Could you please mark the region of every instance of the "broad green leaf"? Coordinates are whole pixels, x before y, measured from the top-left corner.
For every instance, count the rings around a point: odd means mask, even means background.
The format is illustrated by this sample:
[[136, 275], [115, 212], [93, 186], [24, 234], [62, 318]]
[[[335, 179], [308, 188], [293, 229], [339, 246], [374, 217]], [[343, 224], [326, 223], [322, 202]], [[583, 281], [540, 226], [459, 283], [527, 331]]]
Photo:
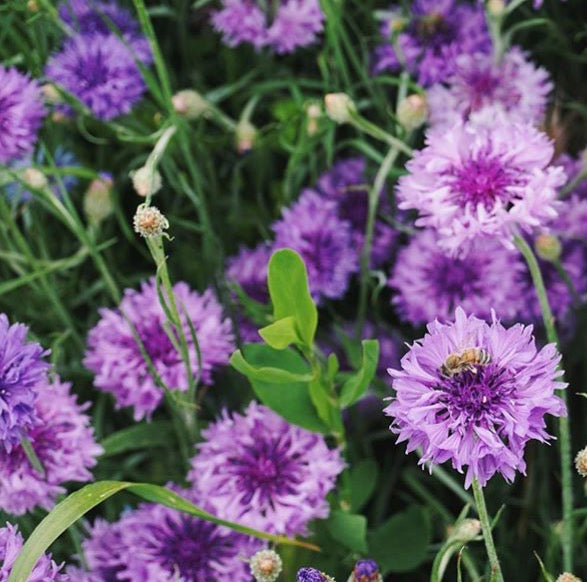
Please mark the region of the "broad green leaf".
[[142, 449], [160, 446], [165, 446], [175, 442], [174, 432], [172, 423], [167, 421], [153, 421], [155, 422], [142, 423], [120, 430], [103, 439], [101, 443], [104, 449], [102, 457], [106, 457], [133, 450]]
[[282, 368], [266, 366], [255, 367], [248, 362], [243, 356], [241, 350], [236, 350], [232, 355], [230, 359], [230, 363], [233, 367], [251, 380], [255, 380], [279, 384], [294, 382], [307, 382], [311, 380], [313, 376], [309, 373], [304, 374], [294, 373]]
[[275, 319], [279, 320], [290, 316], [294, 318], [297, 332], [304, 345], [308, 347], [312, 346], [317, 326], [318, 318], [317, 309], [310, 295], [305, 264], [299, 254], [290, 249], [280, 249], [273, 254], [268, 265], [268, 286], [273, 306]]
[[[315, 432], [325, 433], [329, 432], [328, 426], [321, 420], [316, 411], [309, 394], [308, 381], [294, 381], [286, 383], [275, 383], [249, 378], [256, 395], [263, 403], [291, 423]], [[265, 367], [269, 366], [273, 368], [279, 367], [282, 371], [291, 373], [297, 377], [305, 377], [310, 374], [310, 370], [302, 357], [291, 349], [275, 350], [263, 344], [247, 344], [242, 348], [249, 363], [256, 366]]]
[[367, 553], [367, 548], [366, 536], [367, 534], [367, 521], [364, 516], [345, 512], [341, 510], [333, 510], [327, 522], [328, 530], [333, 538], [340, 543], [351, 550], [361, 553]]
[[279, 350], [284, 349], [293, 343], [301, 341], [296, 330], [295, 319], [292, 315], [291, 316], [278, 320], [271, 324], [258, 330], [259, 334], [267, 344], [271, 347]]
[[361, 509], [369, 499], [375, 489], [379, 472], [377, 463], [371, 458], [367, 458], [362, 460], [353, 466], [350, 471], [351, 493], [351, 507], [352, 511], [360, 511]]
[[426, 560], [428, 547], [430, 543], [431, 529], [428, 515], [422, 507], [414, 506], [393, 516], [375, 530], [367, 535], [370, 557], [379, 563], [383, 575], [390, 572], [399, 573], [412, 571]]
[[361, 366], [344, 384], [341, 391], [340, 403], [342, 407], [348, 407], [359, 399], [364, 394], [372, 380], [376, 372], [379, 355], [379, 345], [377, 340], [362, 340], [362, 359]]
[[126, 490], [147, 501], [158, 503], [249, 535], [283, 544], [295, 545], [315, 550], [319, 548], [308, 543], [251, 529], [245, 526], [217, 518], [167, 488], [151, 484], [113, 481], [103, 481], [90, 484], [65, 498], [40, 522], [24, 545], [14, 564], [7, 582], [27, 582], [38, 559], [63, 532], [90, 510], [117, 493]]

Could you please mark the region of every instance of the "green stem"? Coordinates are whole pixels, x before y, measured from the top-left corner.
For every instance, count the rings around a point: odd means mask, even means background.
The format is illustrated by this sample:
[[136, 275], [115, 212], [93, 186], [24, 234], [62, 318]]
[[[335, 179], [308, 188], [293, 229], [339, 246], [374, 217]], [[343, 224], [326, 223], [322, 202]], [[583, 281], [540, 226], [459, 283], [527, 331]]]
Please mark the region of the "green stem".
[[391, 147], [406, 155], [411, 157], [413, 154], [413, 150], [401, 140], [385, 131], [378, 126], [364, 118], [358, 112], [351, 111], [350, 114], [351, 118], [350, 123], [358, 129], [377, 139], [386, 143]]
[[[572, 459], [570, 425], [568, 416], [559, 418], [559, 436], [561, 460], [562, 502], [563, 525], [562, 538], [561, 542], [563, 555], [563, 564], [566, 571], [573, 571], [573, 499], [572, 476]], [[555, 344], [559, 349], [559, 339], [554, 323], [554, 318], [549, 303], [544, 282], [537, 259], [528, 243], [521, 236], [516, 235], [514, 239], [516, 245], [526, 260], [540, 304], [543, 320], [546, 330], [548, 341]], [[568, 399], [565, 389], [558, 393], [568, 410]]]
[[490, 582], [504, 582], [504, 580], [496, 550], [492, 534], [491, 523], [485, 501], [483, 490], [478, 481], [474, 479], [472, 485], [473, 492], [476, 504], [477, 512], [482, 525], [482, 531], [489, 560], [491, 569]]

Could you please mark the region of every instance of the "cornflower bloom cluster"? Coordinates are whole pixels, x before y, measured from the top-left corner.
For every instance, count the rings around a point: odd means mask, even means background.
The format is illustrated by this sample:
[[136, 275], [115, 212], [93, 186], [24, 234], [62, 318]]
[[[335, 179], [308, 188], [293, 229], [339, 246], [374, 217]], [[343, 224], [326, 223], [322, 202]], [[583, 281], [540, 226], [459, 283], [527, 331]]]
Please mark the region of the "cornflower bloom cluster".
[[222, 33], [224, 42], [229, 46], [236, 46], [242, 43], [252, 44], [256, 48], [269, 47], [279, 54], [291, 53], [300, 48], [314, 43], [323, 28], [324, 15], [317, 0], [281, 0], [268, 4], [255, 0], [222, 0], [222, 8], [212, 15], [212, 23], [215, 29]]
[[265, 406], [252, 402], [243, 415], [224, 413], [219, 420], [201, 432], [205, 441], [198, 445], [198, 453], [192, 460], [192, 469], [188, 476], [198, 494], [207, 501], [215, 515], [265, 531], [289, 535], [308, 533], [307, 525], [312, 519], [328, 517], [329, 505], [325, 497], [334, 486], [338, 475], [345, 466], [338, 449], [329, 449], [322, 436], [290, 424]]
[[[140, 292], [128, 288], [118, 309], [100, 309], [101, 319], [89, 333], [87, 350], [84, 361], [85, 366], [96, 374], [94, 384], [99, 389], [113, 394], [117, 407], [133, 406], [135, 420], [149, 418], [163, 398], [163, 391], [157, 384], [143, 355], [142, 349], [150, 360], [155, 371], [169, 388], [185, 391], [189, 385], [186, 364], [171, 341], [165, 328], [166, 316], [158, 297], [155, 280], [151, 279], [141, 285]], [[227, 363], [234, 348], [234, 343], [230, 321], [224, 318], [221, 306], [210, 289], [201, 294], [192, 291], [186, 283], [180, 282], [172, 288], [182, 318], [184, 336], [188, 345], [190, 373], [206, 385], [212, 384], [212, 373], [214, 368]], [[192, 325], [197, 338], [197, 348], [192, 333]]]
[[525, 472], [524, 449], [529, 440], [547, 441], [552, 437], [546, 432], [545, 415], [566, 416], [565, 404], [554, 392], [567, 386], [559, 380], [563, 373], [558, 367], [560, 357], [553, 343], [537, 350], [531, 328], [518, 324], [507, 329], [494, 317], [490, 324], [467, 314], [457, 307], [455, 321], [447, 324], [436, 321], [429, 324], [424, 338], [414, 343], [401, 362], [401, 369], [389, 369], [396, 395], [384, 412], [393, 418], [390, 430], [398, 435], [398, 443], [407, 441], [407, 452], [421, 449], [420, 465], [434, 465], [450, 461], [454, 469], [461, 472], [466, 468], [465, 487], [469, 487], [475, 478], [483, 487], [495, 473], [500, 473], [508, 481], [513, 481], [516, 471]]

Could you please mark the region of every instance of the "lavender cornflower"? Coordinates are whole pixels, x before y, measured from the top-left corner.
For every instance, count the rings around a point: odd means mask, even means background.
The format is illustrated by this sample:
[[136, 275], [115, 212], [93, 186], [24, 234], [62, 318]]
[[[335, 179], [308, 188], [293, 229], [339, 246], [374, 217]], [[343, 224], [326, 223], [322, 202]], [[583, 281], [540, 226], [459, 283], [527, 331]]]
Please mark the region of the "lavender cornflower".
[[310, 291], [317, 302], [325, 298], [333, 299], [342, 297], [347, 289], [351, 275], [358, 270], [358, 254], [352, 243], [352, 229], [350, 223], [338, 217], [336, 203], [330, 200], [326, 200], [313, 190], [308, 189], [303, 191], [298, 201], [291, 207], [283, 210], [281, 220], [274, 223], [273, 228], [276, 235], [274, 250], [282, 248], [290, 248], [297, 251], [302, 257], [307, 267]]
[[152, 56], [147, 39], [141, 34], [139, 25], [131, 13], [114, 1], [88, 0], [63, 0], [58, 7], [59, 17], [71, 28], [82, 35], [100, 34], [106, 36], [117, 33], [121, 35], [125, 43], [129, 45], [139, 60], [148, 66], [152, 61]]
[[392, 303], [397, 309], [402, 319], [416, 325], [424, 324], [435, 319], [445, 321], [453, 319], [455, 308], [460, 305], [466, 312], [485, 319], [490, 318], [492, 308], [506, 321], [514, 320], [520, 308], [524, 265], [515, 252], [507, 249], [496, 241], [489, 239], [479, 241], [464, 258], [450, 257], [439, 247], [436, 234], [431, 230], [425, 230], [415, 235], [406, 247], [400, 250], [388, 283], [393, 290]]
[[557, 189], [566, 181], [562, 168], [548, 166], [553, 153], [553, 145], [546, 135], [529, 125], [498, 123], [493, 126], [468, 122], [456, 125], [448, 130], [431, 130], [428, 134], [426, 147], [416, 153], [406, 166], [410, 173], [399, 180], [397, 191], [401, 209], [415, 208], [421, 213], [416, 225], [436, 229], [439, 236], [439, 245], [452, 254], [465, 254], [472, 241], [482, 238], [495, 237], [506, 246], [513, 247], [513, 234], [521, 230], [529, 231], [557, 216]]
[[27, 430], [26, 437], [44, 469], [44, 474], [40, 474], [31, 464], [22, 446], [18, 445], [13, 447], [10, 452], [0, 451], [0, 509], [14, 515], [21, 515], [37, 506], [49, 510], [55, 504], [55, 498], [66, 491], [63, 484], [72, 481], [86, 482], [92, 480], [92, 474], [88, 469], [96, 465], [96, 459], [104, 450], [96, 443], [89, 416], [83, 413], [90, 404], [79, 405], [70, 391], [71, 385], [56, 378], [49, 382], [42, 382], [37, 385], [39, 396], [35, 403], [35, 424]]
[[528, 59], [528, 55], [518, 47], [512, 47], [499, 63], [495, 62], [493, 55], [480, 53], [459, 55], [455, 63], [455, 72], [447, 81], [445, 85], [439, 83], [431, 87], [427, 92], [427, 96], [431, 125], [449, 127], [457, 121], [464, 121], [477, 114], [483, 114], [484, 109], [491, 108], [491, 114], [505, 113], [511, 121], [537, 124], [541, 122], [546, 108], [548, 95], [553, 87], [546, 69], [534, 66]]
[[28, 327], [20, 323], [10, 324], [5, 314], [0, 314], [0, 451], [5, 450], [9, 452], [18, 444], [25, 431], [33, 425], [36, 419], [35, 402], [37, 395], [37, 385], [45, 380], [49, 364], [42, 359], [50, 353], [35, 342], [26, 342]]
[[374, 57], [374, 73], [381, 73], [387, 70], [397, 71], [404, 67], [415, 77], [421, 85], [428, 86], [445, 80], [456, 71], [456, 58], [462, 54], [470, 54], [478, 52], [490, 53], [491, 43], [485, 20], [482, 3], [466, 4], [457, 0], [415, 0], [411, 5], [411, 14], [405, 14], [397, 10], [390, 10], [381, 27], [381, 32], [384, 42], [377, 47]]
[[46, 75], [51, 81], [60, 85], [91, 110], [98, 119], [107, 121], [130, 112], [135, 103], [140, 100], [146, 88], [142, 75], [129, 48], [120, 39], [113, 35], [92, 34], [74, 36], [67, 40], [62, 51], [54, 55], [49, 59], [46, 69]]
[[494, 316], [491, 324], [466, 314], [461, 308], [456, 308], [456, 322], [445, 324], [435, 321], [429, 324], [424, 338], [414, 343], [401, 362], [401, 370], [389, 369], [396, 395], [384, 412], [394, 419], [389, 429], [398, 435], [398, 443], [407, 441], [407, 453], [420, 448], [422, 454], [419, 464], [431, 466], [449, 461], [461, 473], [466, 466], [465, 488], [476, 478], [483, 487], [497, 471], [510, 483], [518, 471], [525, 473], [524, 449], [527, 442], [534, 439], [544, 442], [552, 438], [546, 431], [544, 415], [565, 416], [565, 403], [553, 393], [567, 386], [559, 380], [563, 373], [557, 366], [561, 358], [552, 343], [537, 351], [531, 328], [517, 324], [507, 329]]
[[379, 570], [378, 564], [374, 560], [368, 559], [363, 559], [356, 562], [355, 566], [351, 575], [348, 580], [348, 582], [383, 582], [383, 578]]
[[6, 68], [0, 65], [0, 165], [24, 158], [33, 151], [45, 112], [42, 93], [41, 89], [37, 81], [13, 68]]
[[[0, 528], [0, 582], [6, 582], [10, 574], [15, 561], [23, 546], [23, 537], [18, 531], [18, 527], [7, 522], [5, 527]], [[68, 582], [69, 578], [64, 574], [60, 573], [62, 566], [57, 564], [51, 559], [51, 555], [43, 554], [37, 562], [27, 580], [27, 582]]]
[[[132, 332], [137, 334], [157, 373], [169, 388], [184, 391], [189, 387], [185, 364], [170, 340], [164, 327], [166, 317], [158, 299], [155, 280], [151, 279], [141, 285], [140, 292], [127, 288], [119, 308], [115, 310], [105, 308], [100, 310], [101, 319], [89, 333], [88, 347], [84, 361], [85, 366], [96, 374], [94, 384], [99, 389], [113, 394], [117, 407], [133, 406], [135, 420], [149, 418], [163, 398], [163, 390], [157, 386]], [[180, 282], [173, 287], [175, 298], [181, 314], [184, 334], [188, 345], [191, 373], [204, 384], [211, 385], [213, 368], [227, 363], [234, 346], [230, 320], [223, 318], [222, 309], [212, 291], [208, 290], [201, 294], [191, 290], [186, 283]], [[196, 333], [199, 346], [199, 355], [193, 340], [188, 316]]]
[[338, 474], [345, 468], [339, 450], [328, 448], [323, 436], [289, 424], [274, 412], [252, 401], [244, 415], [224, 413], [218, 421], [201, 432], [206, 441], [198, 445], [198, 453], [192, 460], [192, 469], [188, 476], [195, 489], [210, 505], [214, 513], [226, 519], [240, 522], [254, 528], [285, 535], [306, 534], [308, 521], [327, 517], [330, 510], [325, 496], [334, 487]]
[[296, 578], [296, 582], [335, 582], [332, 578], [324, 573], [314, 568], [310, 567], [305, 567], [298, 570]]
[[278, 54], [291, 53], [300, 47], [312, 44], [323, 28], [324, 17], [318, 0], [282, 0], [269, 9], [256, 0], [222, 0], [222, 9], [213, 14], [212, 21], [214, 28], [223, 34], [223, 41], [229, 46], [236, 46], [242, 43], [250, 43], [257, 49], [267, 46], [272, 48]]

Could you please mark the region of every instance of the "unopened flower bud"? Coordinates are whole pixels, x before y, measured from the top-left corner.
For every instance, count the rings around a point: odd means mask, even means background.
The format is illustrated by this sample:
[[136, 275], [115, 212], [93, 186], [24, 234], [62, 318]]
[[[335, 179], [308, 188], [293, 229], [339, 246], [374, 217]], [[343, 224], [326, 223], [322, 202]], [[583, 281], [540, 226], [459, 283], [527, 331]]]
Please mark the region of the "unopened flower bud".
[[46, 83], [41, 87], [44, 98], [47, 103], [52, 104], [56, 104], [62, 102], [62, 98], [60, 93], [54, 85], [50, 83]]
[[356, 110], [356, 106], [350, 97], [344, 93], [331, 93], [324, 96], [325, 107], [327, 115], [334, 121], [340, 124], [349, 123], [352, 119], [352, 115]]
[[481, 533], [481, 523], [479, 520], [471, 518], [467, 518], [456, 524], [450, 531], [450, 539], [465, 542], [475, 539]]
[[375, 561], [368, 559], [364, 559], [356, 562], [355, 566], [347, 582], [383, 582], [383, 578]]
[[98, 224], [113, 213], [113, 208], [112, 193], [113, 181], [112, 176], [107, 173], [101, 173], [99, 178], [93, 179], [85, 193], [83, 201], [84, 211], [90, 223]]
[[39, 11], [39, 5], [37, 1], [38, 0], [28, 0], [27, 5], [27, 9], [31, 12], [35, 13]]
[[145, 197], [149, 195], [153, 195], [161, 189], [162, 185], [162, 179], [160, 174], [156, 169], [143, 166], [137, 170], [129, 173], [132, 180], [134, 188], [138, 195]]
[[390, 35], [393, 36], [403, 31], [407, 26], [409, 22], [407, 18], [401, 17], [391, 17], [388, 22], [388, 30]]
[[559, 239], [553, 235], [541, 234], [536, 238], [535, 243], [536, 252], [541, 259], [552, 262], [557, 261], [560, 257], [562, 250], [562, 245]]
[[399, 103], [397, 109], [397, 118], [402, 127], [408, 131], [412, 131], [424, 124], [428, 116], [428, 108], [425, 96], [420, 94], [413, 94], [408, 96]]
[[577, 453], [575, 460], [575, 466], [577, 471], [581, 477], [587, 478], [587, 446]]
[[48, 184], [46, 176], [39, 170], [35, 168], [26, 168], [22, 173], [22, 180], [30, 187], [34, 189], [41, 190], [45, 188]]
[[582, 580], [578, 577], [570, 573], [566, 572], [564, 572], [557, 577], [556, 582], [582, 582]]
[[245, 154], [253, 148], [257, 135], [257, 130], [253, 124], [246, 119], [241, 119], [238, 123], [235, 129], [236, 147], [239, 154]]
[[309, 567], [305, 567], [298, 570], [296, 580], [296, 582], [335, 582], [333, 578], [314, 568]]
[[488, 0], [487, 5], [487, 10], [490, 15], [496, 17], [502, 16], [504, 12], [506, 7], [506, 3], [502, 0]]
[[172, 97], [172, 101], [175, 111], [188, 119], [195, 119], [206, 113], [209, 109], [209, 103], [197, 92], [190, 89], [181, 90]]
[[258, 552], [251, 558], [250, 563], [251, 571], [256, 582], [274, 582], [279, 576], [282, 570], [282, 561], [279, 555], [274, 550], [262, 550]]
[[314, 135], [318, 130], [318, 121], [322, 115], [322, 108], [318, 103], [314, 102], [306, 105], [305, 111], [308, 119], [307, 124], [307, 133], [310, 135]]
[[157, 207], [141, 204], [138, 207], [133, 220], [134, 231], [146, 238], [156, 237], [162, 235], [164, 231], [169, 228], [169, 222]]

